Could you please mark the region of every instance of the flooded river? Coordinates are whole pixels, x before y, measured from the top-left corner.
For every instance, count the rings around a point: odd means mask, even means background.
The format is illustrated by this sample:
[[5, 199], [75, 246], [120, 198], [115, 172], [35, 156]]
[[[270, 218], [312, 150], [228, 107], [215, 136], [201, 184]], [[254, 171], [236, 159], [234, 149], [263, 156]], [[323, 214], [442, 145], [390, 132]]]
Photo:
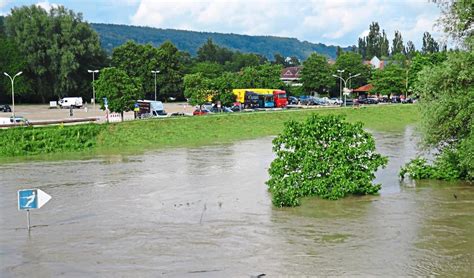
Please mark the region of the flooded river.
[[[474, 275], [474, 187], [465, 183], [426, 182], [401, 184], [398, 178], [399, 167], [415, 155], [413, 131], [409, 127], [404, 133], [376, 134], [378, 151], [390, 157], [388, 168], [378, 171], [376, 179], [383, 184], [380, 196], [353, 197], [338, 201], [305, 199], [302, 207], [281, 209], [273, 208], [266, 184], [268, 167], [273, 158], [270, 137], [261, 139], [208, 147], [160, 151], [131, 156], [101, 156], [79, 160], [30, 162], [0, 165], [0, 277], [49, 277], [60, 276], [77, 277], [118, 276], [155, 277], [159, 276], [182, 277], [248, 277], [266, 273], [267, 277], [313, 275], [328, 276], [371, 275], [375, 276], [430, 275], [465, 277]], [[30, 234], [26, 231], [26, 213], [17, 210], [17, 189], [38, 187], [54, 197], [44, 208], [31, 212], [32, 230]]]

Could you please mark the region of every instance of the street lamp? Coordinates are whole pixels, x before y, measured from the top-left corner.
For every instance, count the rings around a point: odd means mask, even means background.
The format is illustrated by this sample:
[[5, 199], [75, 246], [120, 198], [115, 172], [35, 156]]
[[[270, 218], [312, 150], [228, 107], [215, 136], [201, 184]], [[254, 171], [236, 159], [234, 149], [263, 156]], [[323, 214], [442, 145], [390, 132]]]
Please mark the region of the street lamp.
[[155, 90], [155, 94], [154, 98], [156, 102], [157, 99], [157, 83], [156, 78], [157, 74], [161, 71], [157, 70], [153, 70], [150, 72], [154, 74], [154, 80]]
[[[340, 80], [340, 100], [342, 100], [342, 84]], [[340, 74], [340, 78], [342, 78], [342, 73], [346, 71], [344, 70], [338, 70], [336, 71]]]
[[94, 84], [95, 78], [95, 74], [99, 72], [99, 70], [88, 70], [89, 73], [92, 73], [93, 79], [92, 88], [93, 86], [93, 105], [95, 111], [95, 89]]
[[[338, 78], [344, 82], [344, 90], [348, 89], [346, 85], [348, 80], [349, 81], [352, 78], [359, 76], [360, 76], [360, 73], [355, 75], [350, 75], [347, 79], [343, 79], [341, 76], [335, 75], [331, 75], [334, 77]], [[346, 106], [346, 94], [344, 94], [344, 106]], [[338, 71], [339, 73], [339, 70]]]
[[10, 78], [11, 82], [12, 90], [12, 114], [14, 120], [15, 118], [15, 114], [14, 97], [14, 81], [16, 77], [22, 74], [22, 70], [15, 75], [14, 74], [13, 79], [8, 73], [4, 72], [4, 75]]

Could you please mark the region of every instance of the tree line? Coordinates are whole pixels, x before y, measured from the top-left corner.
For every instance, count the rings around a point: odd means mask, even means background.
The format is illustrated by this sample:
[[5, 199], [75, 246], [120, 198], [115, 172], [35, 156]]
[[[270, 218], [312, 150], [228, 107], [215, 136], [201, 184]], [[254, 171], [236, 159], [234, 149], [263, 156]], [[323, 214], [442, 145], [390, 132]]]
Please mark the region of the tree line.
[[[159, 100], [180, 99], [196, 99], [206, 91], [215, 99], [228, 103], [232, 101], [231, 88], [269, 87], [277, 89], [284, 89], [293, 95], [317, 94], [339, 96], [339, 80], [332, 76], [343, 70], [340, 76], [346, 79], [351, 75], [360, 74], [348, 84], [354, 88], [373, 82], [376, 91], [386, 94], [407, 92], [423, 65], [441, 62], [446, 55], [439, 51], [439, 47], [431, 48], [436, 42], [425, 32], [423, 49], [419, 53], [410, 41], [405, 48], [400, 32], [396, 32], [391, 53], [386, 35], [376, 22], [371, 24], [369, 35], [359, 40], [359, 47], [347, 52], [338, 47], [338, 58], [331, 64], [327, 56], [314, 53], [302, 62], [296, 57], [286, 57], [276, 52], [272, 61], [259, 54], [243, 53], [219, 46], [209, 39], [198, 50], [194, 58], [188, 52], [180, 51], [170, 40], [157, 47], [129, 41], [113, 49], [109, 56], [101, 47], [98, 35], [80, 15], [61, 6], [52, 8], [49, 12], [36, 5], [13, 8], [11, 14], [4, 18], [0, 16], [0, 70], [14, 74], [20, 71], [24, 73], [15, 80], [15, 94], [18, 102], [45, 102], [67, 96], [81, 96], [87, 100], [92, 99], [92, 77], [88, 70], [101, 69], [97, 81], [99, 96], [101, 89], [111, 91], [113, 87], [119, 86], [118, 81], [131, 83], [123, 87], [129, 90], [124, 94], [136, 98], [154, 98], [155, 76], [151, 71], [160, 71], [156, 76], [156, 89]], [[279, 80], [282, 67], [296, 66], [303, 64], [301, 87], [288, 86]], [[390, 62], [384, 71], [373, 70], [363, 62], [372, 55], [389, 55], [385, 58]], [[7, 102], [10, 96], [11, 85], [7, 78], [0, 78], [0, 101]], [[108, 85], [102, 80], [115, 80]], [[114, 88], [117, 93], [122, 94], [122, 89]]]

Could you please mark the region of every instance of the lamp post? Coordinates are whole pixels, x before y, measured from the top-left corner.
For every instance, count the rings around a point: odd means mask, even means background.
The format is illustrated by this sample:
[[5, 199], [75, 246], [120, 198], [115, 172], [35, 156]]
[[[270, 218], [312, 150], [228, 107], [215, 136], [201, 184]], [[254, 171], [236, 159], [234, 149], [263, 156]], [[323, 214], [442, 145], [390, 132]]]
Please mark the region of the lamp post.
[[[342, 84], [340, 80], [340, 99], [342, 102]], [[340, 75], [341, 76], [337, 76], [342, 79], [342, 73], [346, 70], [337, 70], [337, 71]]]
[[88, 70], [89, 73], [92, 73], [93, 81], [92, 85], [93, 89], [93, 107], [95, 111], [95, 88], [94, 84], [95, 80], [95, 73], [97, 73], [100, 71], [98, 70]]
[[[344, 89], [348, 89], [346, 83], [347, 85], [347, 81], [348, 81], [352, 78], [359, 76], [360, 76], [360, 73], [355, 75], [350, 75], [347, 79], [343, 79], [341, 76], [335, 75], [331, 75], [334, 77], [339, 78], [343, 83], [344, 81]], [[346, 94], [344, 94], [344, 106], [346, 106]]]
[[15, 114], [14, 97], [14, 81], [16, 77], [22, 74], [22, 70], [15, 75], [14, 74], [13, 79], [8, 73], [4, 72], [4, 75], [10, 78], [11, 82], [12, 90], [12, 115], [13, 119], [15, 118]]
[[161, 71], [157, 70], [153, 70], [150, 72], [154, 74], [154, 80], [155, 92], [154, 99], [156, 102], [157, 98], [157, 83], [156, 78], [157, 74]]

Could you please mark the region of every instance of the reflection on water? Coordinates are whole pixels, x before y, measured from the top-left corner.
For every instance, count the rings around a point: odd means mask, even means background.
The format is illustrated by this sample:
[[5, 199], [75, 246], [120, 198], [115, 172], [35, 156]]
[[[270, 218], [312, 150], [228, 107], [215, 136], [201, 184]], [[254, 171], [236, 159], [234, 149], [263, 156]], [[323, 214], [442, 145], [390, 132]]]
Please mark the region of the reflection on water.
[[[375, 133], [378, 150], [390, 158], [388, 167], [378, 172], [376, 181], [383, 184], [380, 196], [352, 197], [337, 202], [311, 198], [305, 199], [302, 207], [282, 209], [273, 208], [266, 188], [267, 170], [272, 159], [271, 138], [266, 138], [210, 147], [153, 152], [135, 156], [100, 156], [87, 160], [7, 164], [0, 166], [0, 277], [25, 276], [33, 273], [37, 276], [106, 276], [116, 273], [126, 276], [247, 276], [265, 273], [269, 275], [365, 275], [384, 276], [417, 275], [468, 276], [473, 274], [474, 226], [474, 191], [472, 186], [464, 183], [419, 182], [415, 187], [403, 186], [398, 179], [398, 168], [416, 155], [412, 128], [401, 134]], [[26, 232], [26, 215], [16, 210], [16, 191], [21, 188], [40, 188], [54, 197], [42, 210], [32, 212], [33, 229], [30, 235]]]

